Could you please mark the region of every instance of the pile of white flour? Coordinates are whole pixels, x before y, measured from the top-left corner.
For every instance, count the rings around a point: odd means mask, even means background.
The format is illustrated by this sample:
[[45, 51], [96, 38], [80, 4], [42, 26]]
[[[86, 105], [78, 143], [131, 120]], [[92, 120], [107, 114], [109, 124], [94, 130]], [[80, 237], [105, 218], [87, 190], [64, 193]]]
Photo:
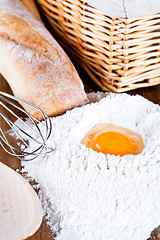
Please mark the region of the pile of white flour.
[[[145, 240], [149, 237], [152, 230], [160, 224], [160, 106], [152, 103], [140, 96], [132, 96], [125, 94], [114, 94], [110, 93], [98, 103], [89, 104], [80, 108], [76, 108], [61, 116], [55, 117], [51, 119], [53, 126], [53, 131], [48, 143], [49, 145], [56, 144], [56, 150], [45, 159], [39, 156], [35, 161], [21, 163], [24, 167], [23, 171], [28, 172], [28, 175], [37, 182], [40, 189], [39, 195], [43, 205], [44, 212], [47, 216], [48, 222], [53, 232], [57, 234], [56, 240]], [[80, 143], [87, 132], [96, 124], [106, 122], [125, 127], [138, 133], [142, 136], [145, 146], [144, 151], [138, 155], [127, 155], [122, 157], [98, 153], [86, 147]], [[101, 98], [103, 94], [98, 93], [90, 95], [91, 98]]]

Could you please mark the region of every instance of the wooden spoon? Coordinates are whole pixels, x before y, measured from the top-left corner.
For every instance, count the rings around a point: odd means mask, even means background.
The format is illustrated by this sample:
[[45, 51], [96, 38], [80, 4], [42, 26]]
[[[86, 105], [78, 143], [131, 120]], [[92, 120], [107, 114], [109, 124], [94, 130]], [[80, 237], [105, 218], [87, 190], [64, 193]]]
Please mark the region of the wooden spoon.
[[42, 221], [42, 209], [40, 201], [36, 193], [30, 185], [21, 175], [17, 173], [13, 170], [0, 162], [0, 240], [21, 240], [26, 238], [34, 234], [39, 227]]

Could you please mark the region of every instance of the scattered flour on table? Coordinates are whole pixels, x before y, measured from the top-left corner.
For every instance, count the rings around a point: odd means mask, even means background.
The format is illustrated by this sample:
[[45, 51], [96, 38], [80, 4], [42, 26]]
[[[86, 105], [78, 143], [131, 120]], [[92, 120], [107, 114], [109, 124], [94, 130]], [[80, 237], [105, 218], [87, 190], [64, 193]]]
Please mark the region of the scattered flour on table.
[[[28, 172], [28, 175], [37, 182], [40, 189], [39, 194], [45, 214], [52, 231], [57, 235], [57, 240], [141, 240], [145, 240], [149, 237], [152, 230], [160, 224], [160, 116], [160, 106], [152, 103], [140, 96], [131, 96], [127, 94], [109, 94], [97, 93], [88, 94], [90, 100], [95, 99], [100, 102], [89, 104], [80, 108], [76, 108], [61, 116], [55, 117], [51, 119], [53, 126], [52, 134], [48, 142], [50, 145], [55, 144], [57, 149], [46, 158], [39, 157], [35, 160], [30, 162], [22, 162], [24, 172]], [[85, 135], [94, 125], [105, 122], [128, 128], [138, 133], [142, 136], [146, 148], [138, 155], [127, 155], [122, 157], [94, 152], [80, 143]]]

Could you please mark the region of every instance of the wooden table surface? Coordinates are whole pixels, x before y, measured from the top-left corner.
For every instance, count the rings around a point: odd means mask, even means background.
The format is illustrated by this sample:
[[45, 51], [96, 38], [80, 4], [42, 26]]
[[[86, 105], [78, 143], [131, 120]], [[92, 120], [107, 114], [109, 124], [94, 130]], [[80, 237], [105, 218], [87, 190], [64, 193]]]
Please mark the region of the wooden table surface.
[[[156, 86], [153, 86], [153, 87], [138, 89], [133, 91], [127, 92], [132, 95], [139, 94], [143, 96], [151, 101], [160, 105], [160, 85]], [[44, 219], [43, 222], [41, 226], [37, 232], [31, 237], [26, 240], [49, 240], [54, 239], [54, 236], [52, 235], [50, 230], [48, 226], [46, 224]], [[21, 169], [21, 165], [18, 159], [15, 158], [11, 156], [6, 153], [0, 147], [0, 161], [7, 165], [13, 169]], [[100, 90], [92, 81], [82, 69], [78, 66], [76, 66], [77, 69], [83, 81], [85, 88], [86, 92], [90, 92]], [[11, 93], [11, 91], [8, 84], [7, 83], [1, 76], [0, 79], [0, 90], [3, 91], [10, 93]], [[4, 130], [6, 127], [5, 123], [0, 119], [0, 126], [2, 126]], [[154, 238], [155, 240], [160, 238]]]

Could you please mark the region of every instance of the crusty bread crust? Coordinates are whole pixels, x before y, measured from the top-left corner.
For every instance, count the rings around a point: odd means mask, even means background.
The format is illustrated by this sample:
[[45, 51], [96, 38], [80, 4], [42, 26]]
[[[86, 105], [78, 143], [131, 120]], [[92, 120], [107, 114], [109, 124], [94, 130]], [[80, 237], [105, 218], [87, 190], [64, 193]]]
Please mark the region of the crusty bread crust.
[[7, 39], [7, 40], [15, 42], [18, 45], [22, 45], [33, 50], [46, 57], [52, 61], [55, 61], [59, 56], [58, 51], [42, 36], [37, 32], [25, 21], [19, 17], [10, 13], [5, 13], [1, 11], [0, 12], [0, 37]]
[[41, 18], [38, 10], [34, 1], [32, 0], [20, 0], [31, 13], [37, 20], [41, 21]]
[[[1, 3], [4, 0], [0, 0], [0, 72], [6, 79], [10, 85], [15, 95], [30, 102], [37, 105], [46, 113], [50, 116], [54, 116], [63, 113], [67, 110], [71, 109], [76, 106], [80, 106], [88, 102], [83, 85], [74, 67], [69, 59], [57, 42], [53, 38], [40, 21], [37, 21], [27, 10], [19, 0], [6, 0], [6, 4], [10, 4], [9, 12]], [[34, 116], [40, 118], [38, 112], [30, 109], [25, 106], [23, 107]], [[13, 2], [16, 3], [15, 9]]]

